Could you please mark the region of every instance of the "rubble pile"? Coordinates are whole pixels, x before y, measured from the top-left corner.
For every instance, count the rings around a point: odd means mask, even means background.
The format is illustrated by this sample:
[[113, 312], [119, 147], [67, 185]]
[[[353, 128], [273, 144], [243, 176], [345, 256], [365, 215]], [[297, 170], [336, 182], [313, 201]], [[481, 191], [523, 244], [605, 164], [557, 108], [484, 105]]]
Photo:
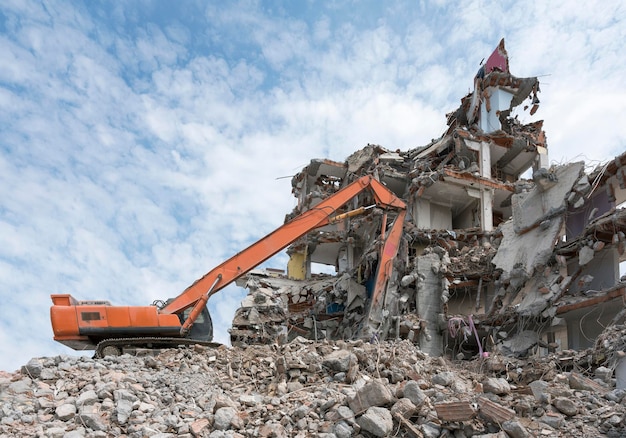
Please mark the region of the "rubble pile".
[[551, 437], [624, 436], [626, 432], [626, 389], [617, 389], [610, 367], [583, 365], [585, 357], [605, 351], [605, 357], [616, 353], [610, 340], [625, 337], [626, 329], [617, 325], [595, 349], [566, 359], [567, 352], [540, 358], [517, 359], [495, 354], [460, 362], [430, 357], [409, 341], [370, 343], [362, 341], [311, 341], [300, 337], [287, 344], [210, 348], [199, 346], [165, 350], [153, 354], [112, 356], [101, 359], [63, 356], [33, 359], [18, 373], [0, 375], [0, 435], [20, 437], [216, 437], [410, 437]]

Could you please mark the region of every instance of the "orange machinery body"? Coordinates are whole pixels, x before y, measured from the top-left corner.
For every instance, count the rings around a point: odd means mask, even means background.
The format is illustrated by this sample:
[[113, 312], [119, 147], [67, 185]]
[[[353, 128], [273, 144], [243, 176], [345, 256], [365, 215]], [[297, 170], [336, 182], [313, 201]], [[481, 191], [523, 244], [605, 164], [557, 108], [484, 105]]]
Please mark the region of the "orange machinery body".
[[[206, 307], [208, 298], [312, 230], [331, 224], [344, 215], [338, 215], [338, 210], [364, 190], [369, 189], [377, 206], [386, 210], [395, 210], [398, 215], [385, 243], [376, 281], [376, 289], [385, 286], [397, 248], [406, 211], [406, 204], [382, 184], [370, 176], [364, 176], [341, 189], [312, 208], [299, 215], [210, 271], [161, 308], [154, 306], [113, 306], [105, 301], [78, 301], [68, 294], [52, 294], [53, 305], [50, 310], [54, 339], [74, 349], [94, 349], [97, 343], [105, 339], [118, 338], [163, 337], [187, 337], [191, 327]], [[380, 290], [375, 290], [375, 302], [380, 303]], [[383, 237], [386, 228], [383, 223]]]
[[113, 306], [105, 301], [78, 301], [68, 294], [55, 294], [51, 296], [53, 303], [50, 313], [55, 340], [75, 350], [90, 350], [95, 348], [97, 342], [106, 339], [118, 337], [175, 337], [180, 335], [181, 321], [177, 315], [159, 313], [157, 306]]

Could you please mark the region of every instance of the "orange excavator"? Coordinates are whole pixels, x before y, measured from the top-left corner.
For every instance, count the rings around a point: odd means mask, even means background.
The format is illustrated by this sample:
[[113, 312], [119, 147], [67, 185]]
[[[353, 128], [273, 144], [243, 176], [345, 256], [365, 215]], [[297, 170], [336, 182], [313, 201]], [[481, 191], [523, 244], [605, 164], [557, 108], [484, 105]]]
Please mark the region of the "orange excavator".
[[[366, 207], [338, 214], [341, 208], [356, 196], [369, 189], [376, 206], [386, 210], [381, 232], [383, 241], [370, 310], [382, 305], [382, 293], [386, 287], [401, 236], [406, 210], [406, 204], [372, 176], [363, 176], [330, 196], [311, 209], [294, 218], [213, 269], [192, 284], [175, 298], [165, 301], [156, 301], [150, 306], [114, 306], [106, 301], [79, 301], [68, 294], [53, 294], [50, 315], [55, 340], [75, 350], [95, 350], [96, 357], [121, 354], [127, 348], [159, 348], [192, 344], [213, 345], [213, 327], [206, 303], [210, 297], [295, 241], [311, 231], [364, 212]], [[386, 230], [386, 211], [395, 211], [396, 218], [390, 229]]]

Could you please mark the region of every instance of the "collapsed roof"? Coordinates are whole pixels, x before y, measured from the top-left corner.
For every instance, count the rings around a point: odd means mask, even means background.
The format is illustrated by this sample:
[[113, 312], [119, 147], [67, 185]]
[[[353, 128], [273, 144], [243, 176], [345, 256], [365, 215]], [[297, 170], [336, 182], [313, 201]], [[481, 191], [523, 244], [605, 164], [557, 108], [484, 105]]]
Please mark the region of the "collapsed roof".
[[[448, 128], [438, 139], [406, 152], [369, 144], [340, 162], [315, 158], [292, 179], [292, 191], [299, 203], [286, 220], [305, 212], [362, 175], [372, 175], [407, 203], [407, 212], [392, 269], [387, 277], [380, 306], [372, 306], [373, 285], [381, 250], [395, 216], [376, 208], [308, 234], [288, 248], [289, 262], [286, 271], [254, 271], [237, 281], [250, 292], [234, 319], [231, 334], [233, 345], [303, 336], [313, 339], [409, 339], [431, 355], [449, 355], [460, 358], [497, 351], [516, 356], [552, 351], [589, 348], [604, 327], [623, 318], [624, 285], [620, 282], [619, 263], [624, 260], [626, 212], [618, 207], [626, 200], [625, 177], [626, 153], [590, 171], [581, 162], [549, 167], [547, 142], [542, 121], [521, 124], [517, 111], [535, 114], [539, 105], [539, 82], [536, 77], [520, 78], [511, 75], [503, 39], [474, 77], [474, 90], [461, 99], [460, 107], [446, 115]], [[335, 275], [313, 273], [316, 263], [334, 267]], [[359, 195], [348, 208], [368, 205], [367, 195]]]

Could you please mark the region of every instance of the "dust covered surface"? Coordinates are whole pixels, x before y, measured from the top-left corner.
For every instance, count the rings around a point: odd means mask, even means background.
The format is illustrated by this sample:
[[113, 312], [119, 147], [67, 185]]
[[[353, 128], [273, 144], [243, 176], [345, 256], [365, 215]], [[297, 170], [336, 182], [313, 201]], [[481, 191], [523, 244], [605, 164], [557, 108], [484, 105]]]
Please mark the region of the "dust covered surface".
[[513, 358], [498, 354], [456, 362], [440, 357], [431, 357], [409, 341], [371, 343], [360, 341], [311, 341], [300, 337], [287, 344], [210, 348], [200, 346], [95, 359], [65, 356], [32, 359], [17, 373], [0, 375], [0, 435], [22, 437], [249, 437], [377, 437], [388, 436], [437, 437], [550, 437], [625, 436], [625, 390], [615, 388], [614, 365], [623, 353], [624, 326], [614, 326], [599, 337], [595, 347], [584, 351], [564, 351], [543, 357]]

